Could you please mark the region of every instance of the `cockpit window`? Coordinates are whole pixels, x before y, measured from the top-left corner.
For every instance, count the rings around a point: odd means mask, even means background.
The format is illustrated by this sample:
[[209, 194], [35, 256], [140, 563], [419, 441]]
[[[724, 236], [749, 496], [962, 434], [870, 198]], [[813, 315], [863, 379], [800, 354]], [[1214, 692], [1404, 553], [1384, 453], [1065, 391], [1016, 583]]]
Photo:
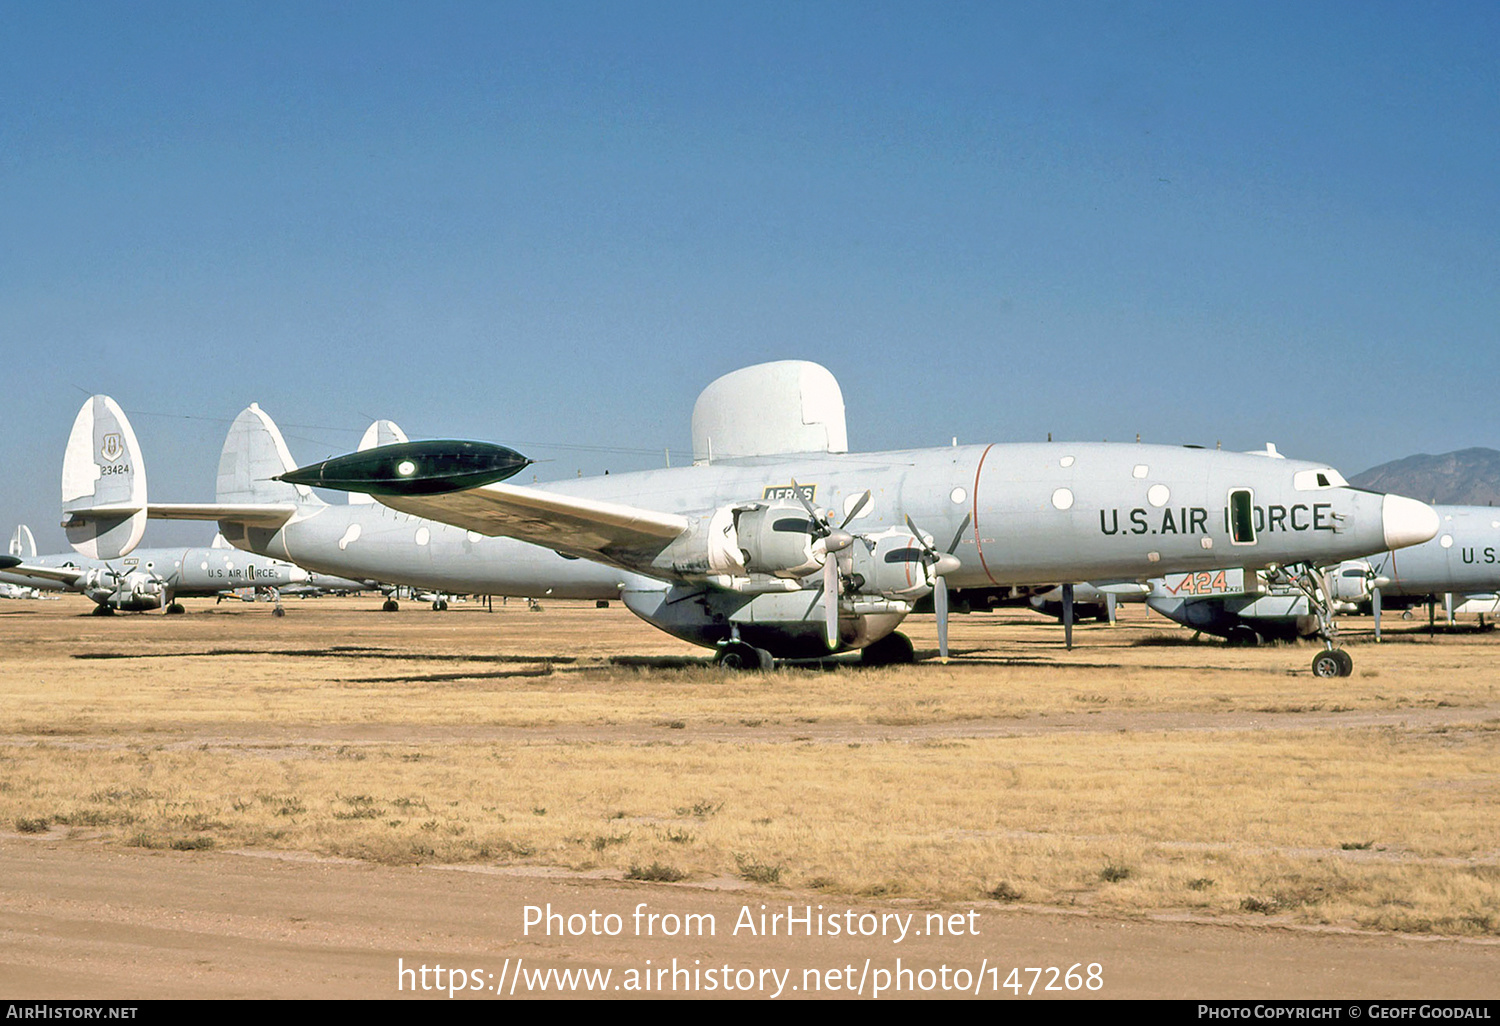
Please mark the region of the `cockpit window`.
[[1347, 487], [1348, 483], [1339, 472], [1331, 468], [1323, 468], [1298, 471], [1294, 476], [1294, 488], [1300, 491], [1315, 490], [1336, 487]]

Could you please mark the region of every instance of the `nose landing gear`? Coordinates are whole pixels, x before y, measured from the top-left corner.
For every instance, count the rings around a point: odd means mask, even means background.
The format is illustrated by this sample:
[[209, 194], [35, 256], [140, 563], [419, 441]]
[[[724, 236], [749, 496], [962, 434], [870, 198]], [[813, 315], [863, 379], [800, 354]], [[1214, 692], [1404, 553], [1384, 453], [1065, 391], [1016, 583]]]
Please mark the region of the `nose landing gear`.
[[1323, 639], [1326, 649], [1315, 656], [1311, 667], [1313, 675], [1320, 678], [1349, 677], [1353, 672], [1353, 659], [1347, 652], [1337, 646], [1337, 625], [1334, 619], [1330, 589], [1324, 572], [1307, 564], [1279, 567], [1279, 574], [1307, 597], [1310, 608], [1319, 621], [1318, 636]]

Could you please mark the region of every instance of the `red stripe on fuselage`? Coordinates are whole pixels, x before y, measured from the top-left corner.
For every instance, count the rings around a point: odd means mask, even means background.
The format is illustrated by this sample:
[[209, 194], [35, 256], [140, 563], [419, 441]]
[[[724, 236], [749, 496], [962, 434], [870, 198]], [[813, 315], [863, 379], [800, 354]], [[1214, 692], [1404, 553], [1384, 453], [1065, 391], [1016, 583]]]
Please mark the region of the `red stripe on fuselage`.
[[979, 481], [984, 462], [989, 452], [993, 447], [993, 443], [986, 447], [976, 468], [973, 492], [972, 516], [973, 520], [974, 540], [982, 568], [993, 584], [998, 583], [989, 570], [984, 556], [980, 539], [980, 527], [978, 516]]

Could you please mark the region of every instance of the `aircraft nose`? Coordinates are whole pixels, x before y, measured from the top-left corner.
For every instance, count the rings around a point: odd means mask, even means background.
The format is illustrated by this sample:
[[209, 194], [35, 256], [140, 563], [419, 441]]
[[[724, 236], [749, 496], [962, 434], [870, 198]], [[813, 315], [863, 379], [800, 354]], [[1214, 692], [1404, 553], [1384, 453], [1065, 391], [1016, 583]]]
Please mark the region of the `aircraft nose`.
[[1386, 545], [1392, 549], [1418, 544], [1429, 540], [1437, 534], [1440, 524], [1439, 516], [1432, 507], [1419, 501], [1393, 494], [1385, 494], [1382, 506], [1382, 521]]

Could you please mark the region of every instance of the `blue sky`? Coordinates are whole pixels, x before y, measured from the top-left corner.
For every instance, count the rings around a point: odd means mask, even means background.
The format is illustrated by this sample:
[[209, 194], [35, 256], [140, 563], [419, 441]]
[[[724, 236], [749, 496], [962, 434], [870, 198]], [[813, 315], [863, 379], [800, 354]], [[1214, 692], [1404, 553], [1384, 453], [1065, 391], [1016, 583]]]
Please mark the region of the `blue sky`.
[[[60, 457], [73, 417], [88, 391], [108, 391], [132, 414], [158, 500], [210, 500], [223, 430], [253, 400], [283, 424], [297, 458], [308, 461], [352, 448], [370, 418], [391, 416], [413, 436], [475, 437], [516, 445], [558, 476], [659, 465], [663, 448], [685, 453], [693, 398], [717, 374], [768, 359], [816, 359], [841, 380], [854, 449], [1055, 437], [1278, 448], [1354, 471], [1412, 453], [1500, 445], [1500, 71], [1500, 8], [1492, 3], [430, 3], [0, 3], [0, 350], [11, 386], [0, 408], [0, 535], [22, 520], [56, 551]], [[201, 541], [204, 525], [153, 525], [146, 542]]]

